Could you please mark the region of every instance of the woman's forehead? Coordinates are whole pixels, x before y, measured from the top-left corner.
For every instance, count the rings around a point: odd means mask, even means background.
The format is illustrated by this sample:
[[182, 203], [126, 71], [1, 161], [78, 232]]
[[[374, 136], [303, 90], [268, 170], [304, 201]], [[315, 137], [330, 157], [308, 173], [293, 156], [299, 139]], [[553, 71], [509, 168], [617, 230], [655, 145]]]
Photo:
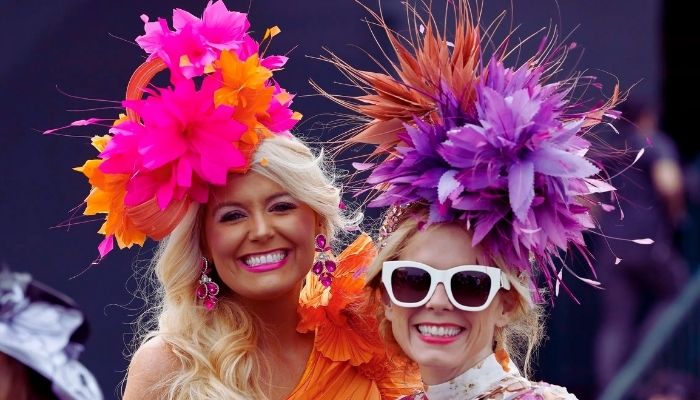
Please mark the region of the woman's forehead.
[[210, 198], [210, 206], [220, 202], [238, 202], [242, 203], [247, 202], [264, 200], [271, 196], [287, 192], [280, 184], [254, 171], [250, 171], [244, 174], [235, 173], [230, 175], [226, 185], [212, 188], [212, 194]]
[[431, 265], [436, 268], [449, 268], [460, 265], [477, 264], [478, 252], [471, 246], [471, 235], [461, 226], [454, 224], [439, 224], [420, 230], [407, 239], [399, 255], [401, 259], [416, 261]]

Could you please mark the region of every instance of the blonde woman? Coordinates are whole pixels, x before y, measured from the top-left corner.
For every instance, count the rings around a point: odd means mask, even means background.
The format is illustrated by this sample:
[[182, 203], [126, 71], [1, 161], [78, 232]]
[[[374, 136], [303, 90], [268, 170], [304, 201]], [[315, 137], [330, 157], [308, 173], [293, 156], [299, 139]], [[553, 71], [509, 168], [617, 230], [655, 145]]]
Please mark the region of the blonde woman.
[[469, 399], [528, 398], [535, 396], [548, 399], [576, 399], [565, 388], [527, 379], [532, 357], [543, 335], [542, 306], [534, 303], [529, 286], [530, 276], [516, 275], [506, 266], [500, 266], [498, 261], [488, 258], [479, 246], [472, 246], [473, 233], [458, 223], [442, 223], [420, 228], [428, 216], [428, 209], [415, 205], [393, 217], [392, 233], [385, 239], [385, 245], [366, 274], [373, 298], [381, 301], [383, 308], [379, 315], [380, 333], [394, 353], [411, 358], [419, 367], [427, 392], [410, 396], [405, 399]]
[[[375, 145], [370, 162], [358, 164], [356, 168], [370, 172], [363, 189], [375, 191], [370, 206], [392, 207], [380, 232], [384, 246], [368, 273], [368, 282], [385, 309], [380, 317], [385, 339], [418, 364], [427, 392], [411, 397], [417, 399], [575, 399], [563, 388], [527, 380], [528, 364], [542, 334], [539, 305], [544, 291], [556, 296], [560, 289], [568, 292], [565, 279], [579, 276], [563, 262], [560, 251], [575, 250], [587, 257], [583, 232], [597, 228], [589, 210], [601, 204], [592, 194], [613, 191], [593, 157], [596, 153], [588, 139], [591, 129], [602, 121], [618, 117], [612, 107], [620, 101], [618, 88], [607, 102], [593, 102], [580, 96], [577, 85], [598, 86], [593, 77], [577, 75], [555, 80], [570, 47], [556, 42], [556, 35], [543, 38], [535, 55], [523, 58], [521, 45], [509, 46], [510, 34], [500, 44], [494, 36], [497, 23], [482, 31], [480, 21], [474, 21], [468, 0], [458, 0], [446, 5], [447, 17], [434, 20], [430, 4], [406, 5], [410, 32], [395, 33], [379, 14], [369, 11], [388, 38], [389, 48], [381, 50], [390, 64], [380, 72], [360, 70], [331, 54], [328, 60], [364, 92], [356, 97], [325, 95], [361, 115], [354, 120], [369, 121], [351, 132], [346, 143], [365, 143]], [[515, 57], [526, 61], [509, 66]], [[579, 278], [594, 285], [600, 284], [590, 279]]]
[[[415, 391], [418, 377], [397, 358], [389, 359], [377, 335], [376, 320], [366, 297], [358, 271], [368, 264], [375, 252], [370, 240], [362, 235], [334, 261], [331, 244], [338, 234], [359, 221], [344, 214], [339, 191], [321, 158], [288, 132], [301, 117], [290, 109], [292, 97], [271, 76], [287, 62], [286, 57], [261, 54], [262, 46], [249, 35], [247, 14], [229, 11], [222, 1], [209, 2], [201, 18], [180, 9], [173, 10], [173, 30], [164, 18], [152, 22], [144, 15], [145, 34], [135, 40], [150, 56], [135, 72], [127, 88], [126, 113], [113, 123], [108, 135], [95, 137], [92, 142], [101, 154], [80, 168], [92, 184], [85, 215], [107, 214], [100, 232], [106, 236], [99, 248], [101, 258], [116, 244], [121, 248], [143, 243], [147, 237], [161, 241], [152, 263], [155, 292], [148, 314], [142, 321], [138, 347], [130, 363], [123, 399], [393, 399]], [[149, 84], [154, 75], [165, 68], [170, 74], [170, 86], [160, 89]], [[280, 32], [275, 26], [262, 35], [266, 41]], [[101, 121], [91, 118], [72, 125], [84, 125]]]
[[[254, 154], [250, 171], [245, 174], [230, 174], [227, 186], [215, 188], [207, 205], [193, 205], [170, 235], [162, 241], [153, 264], [160, 288], [157, 306], [158, 323], [153, 331], [144, 331], [143, 343], [131, 361], [124, 399], [186, 399], [251, 399], [287, 399], [328, 398], [369, 399], [392, 398], [412, 392], [417, 383], [410, 370], [371, 376], [370, 372], [384, 361], [382, 346], [371, 348], [365, 339], [362, 324], [335, 325], [325, 317], [312, 329], [304, 329], [312, 314], [325, 313], [327, 304], [314, 303], [315, 297], [336, 295], [349, 303], [352, 299], [343, 295], [343, 280], [351, 279], [353, 270], [343, 271], [345, 256], [340, 257], [330, 287], [324, 287], [310, 269], [314, 262], [316, 237], [323, 232], [330, 240], [349, 223], [339, 207], [340, 193], [324, 173], [320, 161], [297, 139], [274, 138], [264, 140]], [[220, 287], [215, 308], [209, 311], [194, 298], [194, 287], [203, 274], [198, 267], [204, 258], [212, 271], [207, 276]], [[362, 351], [350, 357], [337, 356], [333, 351], [343, 345], [334, 341], [358, 341]], [[355, 244], [362, 247], [350, 252], [368, 262], [373, 252], [366, 239], [362, 238]], [[323, 335], [330, 329], [340, 335], [327, 344]]]

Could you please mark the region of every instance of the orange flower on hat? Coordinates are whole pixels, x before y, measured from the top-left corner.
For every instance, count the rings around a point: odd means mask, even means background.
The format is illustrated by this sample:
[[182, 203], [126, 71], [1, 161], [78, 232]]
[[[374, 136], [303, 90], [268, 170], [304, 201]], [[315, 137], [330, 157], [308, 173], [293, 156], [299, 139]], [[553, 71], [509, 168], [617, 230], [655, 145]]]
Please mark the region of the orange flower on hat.
[[234, 108], [233, 118], [246, 125], [247, 129], [240, 139], [240, 150], [249, 157], [257, 147], [260, 140], [272, 134], [258, 119], [270, 117], [267, 112], [274, 95], [274, 87], [267, 85], [272, 75], [272, 71], [262, 66], [258, 54], [254, 54], [242, 61], [235, 52], [222, 51], [218, 65], [220, 69], [223, 86], [214, 93], [215, 105], [227, 105]]
[[241, 60], [234, 52], [223, 51], [220, 60], [221, 73], [223, 86], [214, 93], [216, 106], [223, 104], [231, 106], [235, 109], [234, 118], [248, 126], [249, 130], [253, 130], [258, 125], [257, 116], [265, 116], [273, 96], [274, 88], [266, 84], [272, 76], [272, 72], [260, 64], [260, 60], [257, 54], [252, 55], [245, 60]]
[[[73, 168], [87, 177], [92, 188], [89, 194], [85, 200], [86, 204], [84, 215], [106, 214], [105, 221], [98, 232], [106, 237], [98, 247], [100, 256], [104, 257], [113, 247], [113, 243], [115, 238], [120, 249], [129, 248], [134, 244], [143, 245], [147, 236], [137, 228], [125, 213], [124, 198], [126, 194], [126, 186], [129, 179], [129, 174], [105, 174], [98, 168], [104, 160], [100, 159], [92, 159], [85, 162], [84, 166]], [[99, 152], [103, 151], [111, 139], [110, 135], [92, 137], [92, 144]], [[115, 124], [119, 123], [124, 119], [119, 119]]]
[[[173, 10], [172, 29], [163, 17], [151, 22], [147, 16], [142, 16], [145, 32], [135, 40], [149, 55], [148, 60], [136, 69], [129, 80], [123, 105], [128, 115], [116, 121], [109, 135], [94, 137], [93, 144], [101, 154], [76, 169], [87, 177], [92, 187], [86, 202], [85, 215], [106, 214], [99, 232], [106, 236], [98, 247], [101, 258], [113, 249], [115, 239], [120, 248], [144, 243], [146, 236], [159, 241], [172, 232], [193, 202], [203, 204], [208, 201], [210, 187], [225, 185], [229, 173], [244, 173], [250, 168], [254, 153], [263, 139], [277, 135], [292, 136], [288, 133], [301, 116], [290, 109], [292, 97], [272, 79], [273, 72], [281, 69], [289, 58], [279, 55], [265, 55], [258, 42], [251, 37], [246, 14], [228, 10], [222, 1], [209, 1], [201, 18], [179, 9]], [[45, 134], [76, 126], [86, 126], [104, 123], [106, 119], [94, 117], [75, 121], [64, 127], [46, 130]], [[170, 72], [170, 86], [157, 88], [152, 80], [163, 70]], [[263, 42], [280, 33], [278, 26], [265, 31]]]

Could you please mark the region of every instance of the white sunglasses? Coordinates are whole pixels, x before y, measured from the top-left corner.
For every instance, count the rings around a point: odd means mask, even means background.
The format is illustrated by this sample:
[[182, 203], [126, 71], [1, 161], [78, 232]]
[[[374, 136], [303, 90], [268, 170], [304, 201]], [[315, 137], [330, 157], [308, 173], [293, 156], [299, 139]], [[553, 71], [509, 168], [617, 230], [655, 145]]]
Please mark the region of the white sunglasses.
[[445, 270], [440, 270], [419, 262], [398, 260], [398, 261], [384, 261], [382, 272], [382, 281], [392, 302], [398, 306], [412, 308], [425, 305], [433, 295], [438, 284], [442, 282], [450, 301], [456, 308], [466, 311], [480, 311], [486, 309], [490, 304], [501, 287], [510, 291], [510, 283], [502, 270], [496, 267], [477, 265], [466, 265], [458, 266]]

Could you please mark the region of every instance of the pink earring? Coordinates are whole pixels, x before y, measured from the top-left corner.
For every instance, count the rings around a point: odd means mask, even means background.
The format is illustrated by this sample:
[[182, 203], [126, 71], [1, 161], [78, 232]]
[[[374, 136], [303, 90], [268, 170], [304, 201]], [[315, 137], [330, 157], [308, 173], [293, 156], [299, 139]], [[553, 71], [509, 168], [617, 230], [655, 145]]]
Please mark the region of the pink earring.
[[314, 262], [312, 270], [318, 277], [323, 286], [328, 287], [332, 284], [333, 273], [336, 269], [336, 264], [332, 259], [332, 254], [327, 254], [331, 249], [324, 234], [320, 234], [315, 237], [315, 251], [318, 253]]
[[204, 307], [209, 311], [214, 309], [218, 301], [219, 285], [211, 280], [211, 278], [207, 275], [210, 271], [208, 264], [208, 260], [204, 257], [202, 257], [200, 267], [201, 265], [201, 276], [199, 280], [199, 284], [196, 290], [196, 297], [201, 300], [203, 300]]

